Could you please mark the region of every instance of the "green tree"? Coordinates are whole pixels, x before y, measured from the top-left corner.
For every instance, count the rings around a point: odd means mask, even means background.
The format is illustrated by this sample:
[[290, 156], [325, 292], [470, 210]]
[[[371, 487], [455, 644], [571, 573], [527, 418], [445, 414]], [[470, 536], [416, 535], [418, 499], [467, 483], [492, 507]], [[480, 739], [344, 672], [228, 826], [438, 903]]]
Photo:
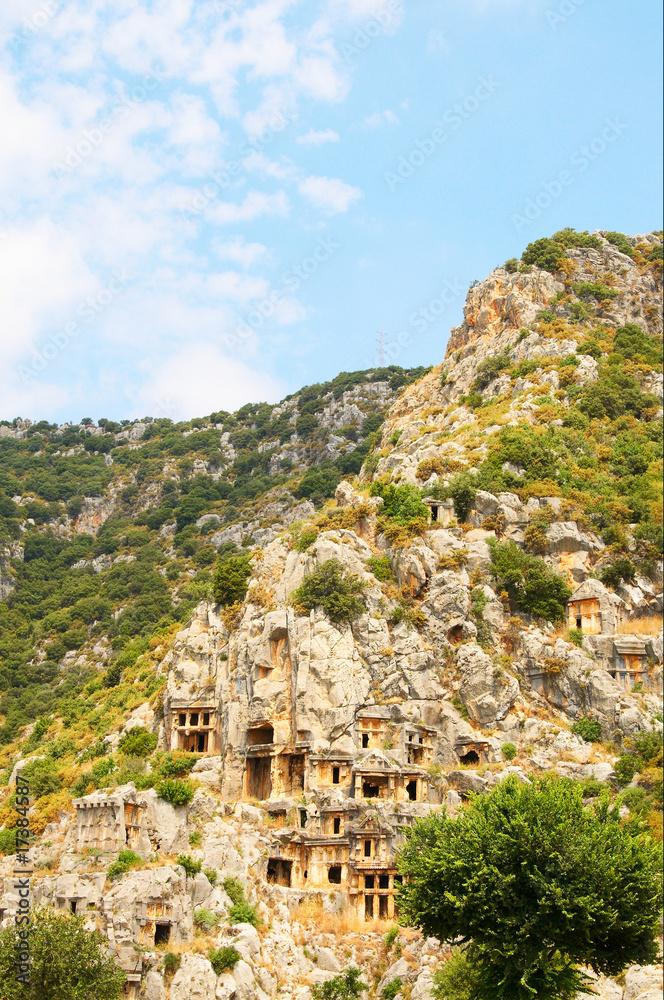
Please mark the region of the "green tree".
[[84, 927], [82, 918], [58, 914], [45, 907], [34, 912], [29, 928], [30, 982], [26, 984], [16, 980], [16, 958], [19, 942], [18, 934], [21, 929], [12, 924], [0, 933], [0, 993], [3, 1000], [83, 1000], [118, 1000], [127, 977], [108, 954], [108, 943], [104, 935], [96, 931], [89, 932]]
[[222, 605], [226, 606], [243, 600], [246, 594], [249, 577], [251, 576], [251, 565], [249, 557], [241, 555], [231, 557], [220, 562], [215, 572], [213, 586], [215, 600]]
[[361, 973], [359, 969], [352, 967], [345, 972], [333, 977], [322, 984], [312, 984], [312, 1000], [356, 1000], [367, 987], [361, 979]]
[[293, 602], [311, 610], [319, 606], [334, 623], [351, 622], [365, 611], [365, 605], [361, 596], [366, 587], [366, 583], [346, 573], [342, 564], [337, 559], [330, 559], [313, 571], [291, 595]]
[[475, 797], [456, 821], [443, 812], [416, 822], [398, 856], [398, 869], [406, 878], [398, 896], [402, 922], [419, 926], [424, 934], [448, 942], [469, 943], [468, 954], [478, 979], [469, 991], [469, 1000], [569, 1000], [580, 991], [588, 992], [580, 965], [608, 975], [616, 975], [632, 963], [646, 964], [657, 959], [661, 898], [661, 851], [648, 834], [620, 824], [604, 803], [595, 809], [583, 807], [581, 788], [566, 780], [539, 780], [525, 785], [510, 776], [489, 794]]
[[507, 591], [510, 598], [519, 607], [554, 623], [563, 621], [565, 614], [565, 603], [572, 592], [563, 578], [551, 571], [542, 559], [526, 554], [512, 541], [502, 543], [490, 538], [488, 542], [492, 558], [490, 566], [493, 575]]
[[522, 263], [535, 266], [553, 273], [558, 269], [558, 262], [563, 258], [567, 257], [566, 251], [562, 245], [552, 239], [544, 237], [537, 240], [529, 244], [521, 257]]

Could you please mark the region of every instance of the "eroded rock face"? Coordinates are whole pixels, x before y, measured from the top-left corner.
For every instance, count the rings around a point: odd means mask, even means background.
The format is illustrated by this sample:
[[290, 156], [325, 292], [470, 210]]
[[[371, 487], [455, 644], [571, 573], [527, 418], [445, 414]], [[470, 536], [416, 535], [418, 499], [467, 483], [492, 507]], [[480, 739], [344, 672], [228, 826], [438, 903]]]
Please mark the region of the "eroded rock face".
[[461, 677], [461, 697], [470, 717], [483, 725], [493, 725], [507, 716], [519, 693], [519, 684], [515, 677], [509, 676], [503, 668], [494, 664], [490, 657], [475, 644], [467, 643], [459, 648], [456, 655]]

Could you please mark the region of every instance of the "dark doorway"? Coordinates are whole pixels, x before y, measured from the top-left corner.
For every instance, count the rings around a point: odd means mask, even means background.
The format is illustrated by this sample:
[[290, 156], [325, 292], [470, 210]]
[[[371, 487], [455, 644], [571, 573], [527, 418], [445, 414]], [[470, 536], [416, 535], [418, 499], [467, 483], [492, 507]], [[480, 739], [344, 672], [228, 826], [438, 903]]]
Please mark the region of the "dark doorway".
[[378, 785], [365, 781], [363, 784], [363, 798], [370, 798], [379, 797], [380, 789]]
[[307, 823], [307, 814], [306, 810], [300, 810], [300, 826], [301, 828], [305, 828]]
[[362, 735], [362, 748], [368, 748], [369, 746], [369, 734], [365, 733], [363, 734]]
[[469, 750], [467, 753], [459, 755], [460, 763], [468, 765], [473, 764], [478, 764], [480, 760], [478, 753], [474, 750]]
[[340, 768], [337, 766], [333, 766], [332, 771], [332, 780], [333, 784], [340, 784]]
[[268, 883], [276, 884], [287, 887], [291, 887], [292, 867], [292, 860], [277, 858], [272, 858], [268, 859], [267, 876]]
[[199, 718], [199, 714], [197, 713], [192, 712], [190, 716], [190, 727], [194, 727], [198, 726]]
[[373, 890], [375, 887], [375, 876], [371, 875], [365, 875], [364, 879], [364, 883], [365, 889], [369, 889]]
[[271, 778], [271, 756], [262, 757], [248, 758], [247, 763], [247, 792], [249, 797], [261, 800], [269, 798], [272, 789]]
[[333, 820], [333, 831], [335, 835], [340, 834], [340, 829], [341, 821], [339, 817], [335, 817]]
[[340, 865], [331, 865], [328, 870], [328, 881], [333, 884], [341, 884], [341, 879], [342, 869]]
[[417, 781], [414, 779], [407, 783], [406, 787], [406, 791], [408, 795], [409, 800], [413, 801], [417, 801]]
[[389, 875], [385, 874], [379, 876], [379, 889], [389, 889]]
[[70, 903], [70, 910], [72, 914], [76, 914], [77, 910], [77, 900], [71, 900]]
[[386, 920], [388, 917], [388, 896], [379, 896], [379, 918]]
[[460, 624], [456, 624], [449, 629], [447, 633], [447, 638], [450, 643], [454, 643], [461, 642], [463, 638], [463, 626]]
[[372, 841], [370, 840], [364, 840], [364, 857], [371, 857], [371, 853]]
[[365, 919], [368, 920], [373, 919], [374, 911], [374, 896], [365, 896]]
[[197, 752], [204, 753], [207, 749], [207, 734], [199, 733], [197, 736]]
[[166, 944], [169, 942], [171, 933], [171, 923], [157, 923], [155, 926], [155, 932], [154, 941], [155, 945]]

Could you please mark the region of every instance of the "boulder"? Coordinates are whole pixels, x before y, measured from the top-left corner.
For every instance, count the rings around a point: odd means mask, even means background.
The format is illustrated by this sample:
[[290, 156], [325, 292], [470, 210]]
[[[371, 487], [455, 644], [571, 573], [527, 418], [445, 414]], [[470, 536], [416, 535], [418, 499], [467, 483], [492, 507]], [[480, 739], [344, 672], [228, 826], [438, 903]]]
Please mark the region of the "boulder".
[[636, 965], [628, 969], [625, 976], [624, 1000], [661, 1000], [662, 994], [662, 967], [648, 966], [643, 967]]
[[215, 1000], [217, 978], [208, 959], [197, 955], [184, 954], [180, 967], [173, 978], [170, 991], [170, 1000]]
[[461, 685], [459, 693], [462, 701], [470, 717], [483, 725], [493, 725], [507, 716], [519, 693], [519, 686], [517, 680], [500, 667], [495, 666], [489, 656], [475, 643], [465, 643], [457, 649], [456, 659], [460, 672]]

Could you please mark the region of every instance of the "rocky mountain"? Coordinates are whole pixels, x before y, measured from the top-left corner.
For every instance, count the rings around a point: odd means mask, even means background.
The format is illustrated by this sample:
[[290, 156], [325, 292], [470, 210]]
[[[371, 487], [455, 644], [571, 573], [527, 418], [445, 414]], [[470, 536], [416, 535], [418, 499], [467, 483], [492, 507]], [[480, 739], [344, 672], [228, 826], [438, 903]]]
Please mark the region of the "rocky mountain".
[[[427, 371], [354, 373], [305, 390], [274, 408], [264, 404], [179, 425], [158, 421], [57, 428], [20, 421], [0, 428], [3, 546], [0, 607], [4, 778], [0, 918], [10, 921], [18, 903], [12, 879], [13, 784], [19, 772], [31, 786], [35, 900], [77, 912], [105, 932], [127, 974], [127, 996], [177, 1000], [310, 1000], [312, 987], [353, 964], [363, 970], [372, 995], [431, 1000], [432, 976], [450, 951], [408, 927], [387, 934], [398, 915], [398, 850], [405, 828], [444, 805], [455, 815], [471, 793], [487, 791], [508, 776], [560, 775], [581, 783], [588, 801], [607, 794], [623, 821], [638, 813], [661, 840], [662, 608], [661, 517], [661, 236], [562, 231], [531, 246], [472, 288], [442, 363]], [[605, 1000], [661, 997], [661, 969], [632, 967], [623, 982], [597, 980]]]

